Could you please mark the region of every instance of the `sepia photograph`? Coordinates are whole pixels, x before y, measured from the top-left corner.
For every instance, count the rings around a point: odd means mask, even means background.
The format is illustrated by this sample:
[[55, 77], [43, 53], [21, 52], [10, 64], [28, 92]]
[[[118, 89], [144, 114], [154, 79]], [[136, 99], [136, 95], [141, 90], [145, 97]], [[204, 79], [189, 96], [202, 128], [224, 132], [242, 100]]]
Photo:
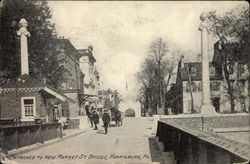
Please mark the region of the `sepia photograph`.
[[0, 0], [0, 164], [248, 164], [250, 160], [250, 62], [249, 2], [245, 1], [142, 1], [131, 1], [45, 0]]

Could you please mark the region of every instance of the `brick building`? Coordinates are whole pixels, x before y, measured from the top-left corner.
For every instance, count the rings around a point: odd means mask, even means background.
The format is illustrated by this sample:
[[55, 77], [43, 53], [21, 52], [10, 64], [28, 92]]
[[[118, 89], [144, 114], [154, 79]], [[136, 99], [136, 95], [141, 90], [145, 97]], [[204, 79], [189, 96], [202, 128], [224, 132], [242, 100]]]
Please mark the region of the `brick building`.
[[13, 119], [17, 122], [35, 121], [35, 119], [40, 119], [46, 122], [51, 122], [58, 119], [56, 118], [60, 115], [60, 111], [58, 109], [58, 104], [68, 100], [72, 102], [74, 101], [72, 100], [54, 88], [51, 87], [43, 82], [33, 78], [28, 75], [22, 75], [14, 79], [7, 81], [5, 85], [4, 84], [0, 90], [1, 97], [0, 95], [0, 119]]
[[65, 82], [64, 80], [58, 87], [61, 92], [75, 101], [75, 103], [69, 102], [64, 102], [62, 105], [62, 115], [63, 117], [67, 117], [72, 119], [77, 117], [81, 115], [82, 111], [81, 110], [82, 104], [81, 95], [84, 95], [84, 80], [85, 74], [81, 71], [79, 63], [79, 56], [78, 52], [68, 39], [58, 39], [58, 49], [60, 52], [59, 59], [63, 61], [63, 65], [67, 70], [68, 71], [64, 73]]

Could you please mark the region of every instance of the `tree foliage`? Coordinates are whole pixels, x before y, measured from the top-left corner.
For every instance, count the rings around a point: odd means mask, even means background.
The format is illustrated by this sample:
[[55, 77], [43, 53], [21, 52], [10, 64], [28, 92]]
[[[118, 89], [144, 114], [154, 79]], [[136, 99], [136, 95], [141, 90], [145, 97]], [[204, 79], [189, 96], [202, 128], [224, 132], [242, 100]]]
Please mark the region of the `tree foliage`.
[[1, 51], [0, 62], [0, 68], [1, 72], [4, 72], [5, 79], [13, 78], [20, 75], [20, 39], [16, 33], [19, 30], [18, 23], [21, 18], [25, 18], [28, 22], [28, 26], [27, 30], [29, 31], [31, 35], [28, 39], [29, 65], [30, 75], [37, 78], [47, 78], [47, 83], [55, 87], [63, 80], [63, 72], [67, 70], [62, 66], [60, 61], [57, 55], [59, 54], [56, 44], [57, 35], [55, 29], [55, 25], [51, 22], [52, 14], [50, 9], [46, 1], [13, 0], [3, 1], [3, 4], [0, 15], [0, 39], [1, 37], [0, 44]]

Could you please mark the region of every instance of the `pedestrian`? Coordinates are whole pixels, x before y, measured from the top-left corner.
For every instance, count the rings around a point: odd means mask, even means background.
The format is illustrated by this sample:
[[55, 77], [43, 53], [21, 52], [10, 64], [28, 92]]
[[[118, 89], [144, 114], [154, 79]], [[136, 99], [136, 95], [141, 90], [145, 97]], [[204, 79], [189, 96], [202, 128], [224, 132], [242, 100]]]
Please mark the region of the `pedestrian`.
[[121, 113], [118, 109], [117, 112], [116, 119], [117, 125], [118, 127], [122, 125], [122, 119], [121, 121], [122, 117], [121, 119]]
[[103, 115], [103, 117], [102, 118], [105, 130], [105, 134], [107, 134], [108, 131], [108, 127], [110, 122], [110, 118], [109, 111], [106, 109], [105, 108]]
[[113, 111], [112, 113], [111, 109], [112, 108], [108, 109], [108, 113], [110, 118], [109, 127], [111, 127], [111, 122], [113, 119], [112, 120], [113, 116]]
[[116, 126], [119, 126], [119, 122], [120, 114], [118, 110], [115, 110], [114, 115], [115, 113], [114, 118], [115, 116], [115, 122]]
[[94, 110], [93, 113], [93, 121], [95, 126], [94, 130], [98, 130], [98, 128], [97, 124], [99, 124], [99, 116], [96, 110]]
[[89, 107], [87, 104], [85, 108], [86, 109], [86, 113], [88, 117], [91, 124], [91, 128], [93, 128], [93, 122], [92, 118], [93, 112], [92, 114], [93, 110], [92, 111], [93, 107], [90, 111], [89, 108]]

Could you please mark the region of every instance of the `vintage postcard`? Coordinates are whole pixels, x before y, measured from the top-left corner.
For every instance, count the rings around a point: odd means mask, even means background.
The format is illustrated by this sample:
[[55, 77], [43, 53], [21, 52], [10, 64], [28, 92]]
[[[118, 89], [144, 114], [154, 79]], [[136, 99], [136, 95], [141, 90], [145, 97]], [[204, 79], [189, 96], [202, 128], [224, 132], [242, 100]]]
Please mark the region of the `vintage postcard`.
[[9, 164], [137, 164], [224, 164], [249, 163], [250, 155], [250, 124], [249, 113], [250, 103], [249, 4], [244, 1], [116, 1], [18, 0], [0, 0], [0, 163]]

